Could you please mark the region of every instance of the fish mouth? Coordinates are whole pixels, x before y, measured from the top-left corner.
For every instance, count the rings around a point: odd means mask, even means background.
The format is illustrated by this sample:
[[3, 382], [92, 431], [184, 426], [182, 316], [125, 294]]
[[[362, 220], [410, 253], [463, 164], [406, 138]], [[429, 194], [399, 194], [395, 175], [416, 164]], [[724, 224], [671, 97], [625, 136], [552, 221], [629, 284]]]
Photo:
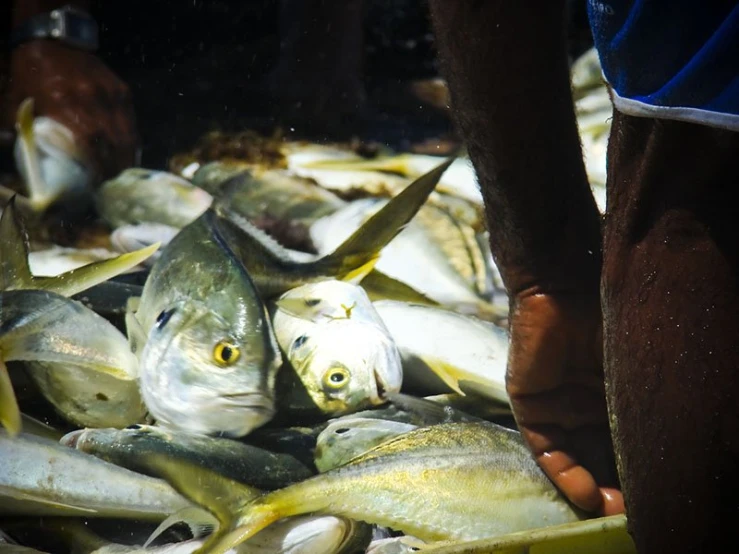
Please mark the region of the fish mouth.
[[85, 429], [81, 429], [73, 431], [66, 434], [59, 439], [59, 444], [72, 448], [76, 448], [79, 441], [86, 431]]
[[375, 385], [376, 395], [378, 400], [383, 401], [386, 399], [385, 397], [388, 388], [387, 384], [380, 373], [375, 369], [373, 372], [375, 381]]
[[225, 401], [229, 405], [249, 409], [260, 412], [267, 412], [272, 413], [274, 410], [274, 399], [261, 393], [249, 392], [243, 392], [241, 393], [230, 393], [218, 395], [220, 399]]

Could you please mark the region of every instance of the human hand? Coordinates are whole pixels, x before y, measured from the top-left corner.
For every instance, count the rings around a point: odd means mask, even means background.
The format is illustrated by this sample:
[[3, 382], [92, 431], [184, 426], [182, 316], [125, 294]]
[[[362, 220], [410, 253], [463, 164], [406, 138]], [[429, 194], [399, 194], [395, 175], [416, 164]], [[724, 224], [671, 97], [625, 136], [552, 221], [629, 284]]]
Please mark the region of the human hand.
[[619, 490], [606, 406], [603, 368], [601, 307], [597, 291], [591, 294], [579, 292], [545, 293], [535, 287], [515, 295], [510, 318], [511, 346], [508, 363], [507, 388], [516, 420], [520, 430], [540, 466], [559, 489], [579, 508], [602, 515], [612, 515], [624, 512], [623, 496]]
[[138, 143], [134, 112], [128, 87], [93, 54], [49, 40], [35, 40], [20, 45], [12, 52], [10, 66], [10, 78], [7, 97], [2, 110], [3, 125], [12, 128], [18, 106], [27, 96], [34, 99], [36, 114], [49, 117], [68, 127], [74, 134], [96, 173], [98, 180], [110, 177], [135, 163]]

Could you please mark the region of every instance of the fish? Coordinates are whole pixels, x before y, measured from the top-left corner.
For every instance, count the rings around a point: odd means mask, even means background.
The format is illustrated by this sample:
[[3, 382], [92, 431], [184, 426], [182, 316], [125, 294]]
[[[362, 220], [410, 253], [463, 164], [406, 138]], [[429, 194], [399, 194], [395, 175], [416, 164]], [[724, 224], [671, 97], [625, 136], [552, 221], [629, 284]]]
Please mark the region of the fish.
[[304, 284], [329, 279], [338, 279], [350, 282], [358, 282], [368, 274], [374, 266], [380, 253], [415, 215], [428, 198], [452, 160], [448, 160], [414, 181], [389, 201], [332, 251], [312, 260], [299, 262], [275, 241], [259, 230], [247, 219], [235, 212], [226, 205], [219, 204], [213, 208], [218, 216], [218, 230], [233, 249], [236, 256], [244, 265], [264, 298], [269, 300], [291, 289]]
[[155, 243], [137, 251], [80, 266], [54, 276], [33, 276], [29, 263], [29, 250], [25, 228], [15, 209], [15, 200], [11, 199], [0, 214], [0, 290], [40, 289], [66, 296], [72, 296], [138, 266], [159, 248], [159, 244]]
[[518, 554], [522, 552], [533, 554], [590, 554], [596, 552], [606, 554], [636, 554], [636, 547], [627, 529], [627, 520], [625, 514], [594, 518], [541, 528], [512, 533], [492, 538], [469, 541], [451, 541], [435, 544], [419, 545], [423, 551], [435, 554], [469, 554], [473, 552], [484, 552], [488, 554]]
[[265, 217], [305, 225], [309, 225], [319, 218], [334, 212], [345, 205], [345, 201], [328, 190], [317, 185], [314, 180], [298, 177], [284, 170], [243, 171], [226, 180], [209, 186], [208, 191], [217, 197], [219, 203], [227, 204], [230, 209], [248, 219], [254, 221]]
[[83, 152], [71, 130], [54, 119], [44, 116], [34, 118], [34, 98], [27, 98], [19, 105], [16, 122], [17, 135], [14, 150], [16, 168], [25, 182], [30, 204], [34, 210], [41, 212], [63, 197], [82, 198], [90, 193], [94, 174], [89, 160]]
[[[265, 530], [230, 552], [234, 554], [353, 554], [364, 551], [371, 537], [371, 527], [365, 524], [348, 519], [331, 516], [301, 516], [287, 519]], [[192, 554], [204, 545], [205, 538], [195, 538], [179, 542], [155, 545], [136, 545], [112, 543], [91, 532], [89, 528], [78, 520], [67, 518], [45, 518], [42, 528], [45, 535], [49, 535], [59, 544], [63, 544], [73, 552], [89, 554]]]
[[126, 254], [156, 244], [160, 244], [160, 249], [155, 252], [142, 263], [146, 268], [150, 269], [160, 256], [163, 248], [176, 236], [180, 229], [172, 226], [158, 223], [140, 223], [138, 224], [124, 225], [117, 228], [112, 231], [110, 237], [111, 245], [116, 251]]
[[240, 491], [238, 482], [227, 485], [220, 479], [209, 489], [210, 474], [180, 468], [165, 477], [184, 495], [196, 503], [220, 514], [220, 526], [201, 549], [201, 553], [220, 554], [241, 543], [278, 520], [307, 513], [336, 515], [388, 527], [427, 541], [474, 540], [582, 520], [588, 517], [567, 501], [537, 465], [518, 432], [485, 422], [443, 424], [411, 431], [381, 444], [344, 465], [290, 486], [255, 497], [247, 492]]
[[126, 316], [129, 340], [140, 361], [139, 381], [144, 402], [159, 425], [196, 434], [238, 437], [267, 422], [274, 414], [274, 387], [276, 374], [282, 360], [265, 306], [250, 276], [214, 223], [215, 213], [209, 210], [192, 223], [184, 227], [164, 249], [148, 275], [138, 302], [133, 302]]
[[170, 431], [151, 425], [132, 425], [125, 429], [106, 428], [91, 428], [72, 431], [60, 439], [61, 443], [134, 471], [145, 472], [140, 460], [152, 453], [161, 452], [172, 458], [184, 459], [235, 480], [263, 490], [273, 490], [312, 476], [314, 472], [288, 454], [277, 454], [231, 439], [193, 435], [179, 431]]
[[[137, 384], [138, 362], [130, 350], [126, 337], [109, 322], [77, 302], [51, 292], [39, 290], [0, 291], [0, 350], [3, 364], [8, 361], [21, 361], [43, 395], [66, 420], [82, 425], [125, 426], [141, 420], [146, 412]], [[20, 424], [15, 415], [6, 415], [1, 420], [12, 435], [18, 432]], [[1, 406], [14, 395], [9, 380], [0, 384]]]
[[438, 394], [452, 391], [460, 394], [471, 393], [508, 405], [509, 401], [505, 386], [505, 377], [508, 357], [509, 337], [505, 330], [491, 323], [472, 317], [437, 308], [390, 301], [379, 301], [372, 303], [398, 346], [403, 361], [404, 381], [404, 390], [412, 390], [425, 394]]
[[[400, 175], [407, 178], [416, 178], [439, 164], [440, 156], [403, 153], [399, 154], [382, 155], [372, 159], [319, 159], [304, 163], [300, 166], [303, 171], [327, 171], [366, 172], [370, 173], [375, 172]], [[438, 184], [438, 191], [467, 200], [478, 206], [483, 206], [483, 200], [474, 169], [469, 159], [463, 155], [455, 158], [448, 171]]]
[[123, 170], [119, 175], [102, 183], [97, 191], [95, 201], [98, 212], [105, 221], [114, 228], [141, 223], [153, 223], [166, 225], [177, 228], [182, 228], [196, 219], [211, 205], [213, 198], [208, 192], [194, 185], [190, 181], [168, 172], [136, 167]]
[[346, 416], [334, 420], [318, 435], [315, 453], [315, 464], [318, 470], [322, 473], [340, 466], [346, 463], [369, 450], [375, 446], [404, 433], [417, 429], [416, 425], [384, 419]]
[[[383, 274], [412, 288], [433, 301], [456, 310], [480, 314], [487, 319], [498, 319], [507, 313], [484, 299], [478, 291], [487, 294], [493, 286], [489, 279], [491, 273], [486, 266], [488, 259], [480, 248], [473, 231], [466, 233], [438, 209], [431, 206], [424, 206], [417, 215], [381, 252], [375, 268]], [[353, 201], [333, 214], [319, 219], [310, 227], [310, 236], [320, 255], [330, 251], [354, 230], [362, 225], [363, 221], [385, 205], [388, 200], [375, 198], [367, 198]], [[439, 236], [439, 228], [443, 224], [447, 232]], [[461, 262], [456, 264], [452, 262], [452, 256]], [[463, 265], [463, 274], [459, 270], [459, 265]]]
[[[103, 248], [90, 248], [84, 249], [64, 247], [57, 245], [52, 245], [42, 249], [28, 252], [28, 264], [32, 275], [39, 277], [53, 277], [89, 264], [114, 258], [120, 253]], [[123, 272], [127, 273], [141, 270], [143, 266], [135, 266]], [[128, 251], [135, 251], [142, 247], [138, 247]], [[142, 246], [149, 246], [157, 241], [153, 242]]]
[[364, 407], [383, 403], [387, 392], [399, 392], [403, 378], [399, 353], [389, 333], [361, 287], [336, 280], [327, 280], [295, 287], [276, 299], [272, 319], [278, 344], [316, 406], [324, 413], [336, 415], [356, 411]]
[[59, 444], [55, 441], [22, 433], [12, 438], [0, 429], [0, 457], [3, 461], [3, 470], [0, 474], [0, 514], [7, 516], [67, 516], [136, 519], [151, 521], [160, 521], [179, 511], [196, 508], [164, 481], [136, 473]]

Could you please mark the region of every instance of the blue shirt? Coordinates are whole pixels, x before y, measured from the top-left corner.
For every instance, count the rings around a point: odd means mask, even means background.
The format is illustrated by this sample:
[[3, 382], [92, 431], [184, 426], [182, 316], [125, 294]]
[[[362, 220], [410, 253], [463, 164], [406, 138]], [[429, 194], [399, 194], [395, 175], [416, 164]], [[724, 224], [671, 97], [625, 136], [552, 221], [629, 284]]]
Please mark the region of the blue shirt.
[[588, 16], [604, 75], [612, 89], [615, 108], [625, 114], [689, 121], [739, 131], [739, 2], [720, 0], [588, 0]]

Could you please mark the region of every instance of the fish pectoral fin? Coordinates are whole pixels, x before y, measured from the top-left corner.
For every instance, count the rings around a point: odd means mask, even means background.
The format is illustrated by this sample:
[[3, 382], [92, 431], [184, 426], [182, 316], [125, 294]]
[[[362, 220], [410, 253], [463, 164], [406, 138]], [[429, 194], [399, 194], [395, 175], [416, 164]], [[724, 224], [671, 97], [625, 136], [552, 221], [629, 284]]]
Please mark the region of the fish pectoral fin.
[[14, 195], [4, 208], [0, 217], [0, 290], [15, 290], [27, 288], [34, 288], [33, 281], [28, 259], [28, 244], [24, 226], [17, 213]]
[[250, 503], [245, 507], [246, 513], [245, 517], [240, 518], [237, 525], [228, 530], [220, 530], [208, 537], [202, 547], [195, 554], [224, 554], [249, 539], [268, 526], [282, 518], [281, 514], [265, 505], [256, 503]]
[[422, 357], [418, 357], [422, 362], [453, 391], [465, 397], [465, 394], [460, 387], [459, 382], [462, 378], [458, 369], [441, 361], [432, 358]]
[[361, 280], [360, 284], [367, 294], [371, 301], [384, 300], [394, 300], [418, 304], [433, 306], [439, 306], [438, 302], [433, 300], [410, 286], [375, 269], [374, 269]]
[[297, 298], [281, 298], [274, 301], [275, 305], [281, 310], [291, 316], [309, 321], [314, 321], [314, 313], [312, 307], [306, 305], [304, 300]]
[[218, 522], [209, 512], [197, 507], [188, 507], [180, 510], [166, 518], [152, 533], [143, 545], [143, 548], [146, 548], [163, 533], [172, 526], [178, 523], [185, 523], [189, 528], [194, 538], [198, 538], [204, 535], [210, 530], [216, 527]]
[[136, 316], [140, 301], [140, 297], [131, 297], [127, 302], [125, 317], [126, 330], [129, 344], [133, 353], [139, 358], [141, 351], [146, 343], [147, 335], [143, 327]]
[[246, 503], [262, 495], [262, 491], [238, 482], [212, 471], [194, 464], [160, 454], [149, 454], [144, 461], [145, 468], [156, 476], [165, 480], [178, 492], [193, 503], [212, 514], [219, 523], [217, 534], [225, 533], [232, 528], [239, 509]]
[[156, 252], [161, 243], [157, 242], [144, 248], [109, 259], [91, 263], [81, 267], [66, 272], [54, 277], [33, 277], [34, 288], [39, 288], [65, 296], [71, 296], [108, 280], [140, 264]]
[[331, 253], [313, 262], [314, 268], [322, 275], [328, 275], [350, 282], [364, 278], [374, 266], [381, 250], [398, 235], [418, 212], [435, 188], [443, 174], [453, 161], [452, 157], [435, 168], [415, 180], [370, 217], [348, 238]]
[[342, 281], [357, 285], [372, 271], [379, 260], [379, 252], [371, 259], [357, 268], [350, 271], [341, 277]]
[[21, 416], [10, 378], [4, 361], [0, 359], [0, 425], [6, 429], [9, 436], [14, 437], [21, 431], [22, 425]]

